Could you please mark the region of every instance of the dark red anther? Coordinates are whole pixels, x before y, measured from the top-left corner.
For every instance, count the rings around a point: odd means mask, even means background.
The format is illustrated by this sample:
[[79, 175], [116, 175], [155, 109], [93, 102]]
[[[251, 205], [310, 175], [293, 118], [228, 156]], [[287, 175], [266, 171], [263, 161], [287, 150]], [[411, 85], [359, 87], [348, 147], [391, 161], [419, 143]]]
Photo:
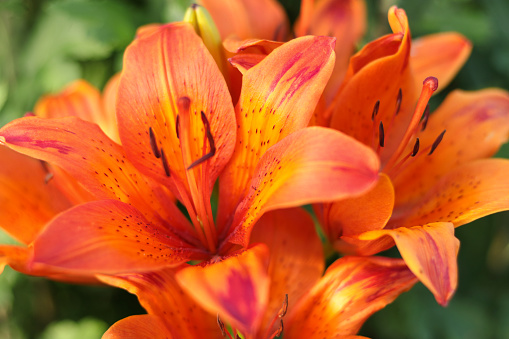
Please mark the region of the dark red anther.
[[169, 177], [171, 176], [170, 170], [163, 148], [160, 149], [162, 163], [166, 176]]
[[54, 175], [50, 170], [48, 166], [48, 163], [44, 161], [40, 160], [40, 162], [46, 174], [44, 180], [45, 184], [48, 184], [50, 180], [54, 177]]
[[421, 123], [421, 131], [424, 131], [427, 125], [429, 117], [430, 112], [429, 105], [430, 104], [427, 104], [425, 109]]
[[400, 88], [398, 92], [397, 100], [396, 102], [396, 106], [395, 115], [398, 115], [399, 112], [401, 107], [402, 97], [402, 89]]
[[416, 138], [416, 140], [413, 150], [411, 154], [412, 157], [416, 157], [414, 156], [418, 153], [420, 144], [419, 138]]
[[161, 156], [161, 155], [157, 146], [157, 144], [155, 136], [151, 127], [149, 127], [149, 131], [150, 143], [151, 148], [153, 153], [156, 158], [160, 158]]
[[288, 294], [285, 294], [285, 298], [281, 308], [278, 313], [278, 316], [281, 318], [285, 316], [287, 312], [288, 308]]
[[379, 143], [380, 147], [384, 147], [385, 142], [384, 139], [385, 139], [384, 132], [384, 127], [382, 121], [380, 121], [379, 128]]
[[180, 120], [179, 115], [177, 115], [176, 120], [176, 135], [179, 140], [179, 136]]
[[378, 100], [375, 104], [372, 112], [372, 116], [371, 118], [373, 122], [375, 118], [378, 113], [380, 104], [380, 100]]
[[208, 120], [204, 112], [202, 110], [201, 112], [201, 116], [206, 132], [206, 136], [210, 146], [210, 151], [206, 154], [197, 160], [192, 163], [187, 169], [188, 170], [189, 170], [195, 167], [209, 159], [215, 155], [216, 149], [214, 139], [211, 133], [210, 125]]
[[217, 316], [217, 323], [221, 331], [223, 337], [226, 337], [225, 325], [224, 324], [221, 320], [219, 316], [219, 313]]
[[431, 155], [436, 149], [442, 140], [444, 135], [446, 131], [445, 129], [436, 139], [432, 145], [431, 149], [428, 155]]

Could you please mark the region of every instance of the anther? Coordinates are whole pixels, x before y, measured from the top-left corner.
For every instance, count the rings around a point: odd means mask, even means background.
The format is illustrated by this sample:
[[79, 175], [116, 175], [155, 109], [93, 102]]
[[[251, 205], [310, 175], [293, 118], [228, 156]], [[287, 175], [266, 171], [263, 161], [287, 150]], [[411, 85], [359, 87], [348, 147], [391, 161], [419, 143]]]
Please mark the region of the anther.
[[47, 162], [40, 160], [40, 162], [46, 174], [44, 180], [45, 184], [48, 184], [50, 180], [54, 177], [54, 174], [50, 172]]
[[413, 150], [411, 154], [412, 157], [415, 157], [415, 154], [416, 156], [419, 150], [420, 142], [419, 143], [419, 138], [416, 138], [416, 140]]
[[373, 122], [378, 113], [380, 104], [380, 100], [378, 100], [375, 104], [373, 110], [371, 119], [372, 119]]
[[192, 163], [187, 169], [188, 170], [189, 170], [195, 167], [209, 159], [215, 155], [216, 149], [214, 139], [211, 133], [210, 125], [208, 120], [204, 112], [202, 110], [201, 112], [201, 118], [205, 128], [206, 136], [210, 146], [210, 151], [206, 154], [197, 160]]
[[176, 120], [176, 135], [179, 140], [179, 133], [180, 123], [180, 119], [179, 115], [177, 115]]
[[421, 123], [421, 132], [425, 130], [428, 122], [430, 111], [429, 104], [427, 104], [425, 109]]
[[157, 146], [157, 144], [155, 136], [151, 127], [149, 127], [149, 131], [150, 143], [151, 148], [153, 153], [156, 158], [160, 158], [161, 156], [161, 155]]
[[285, 298], [281, 308], [278, 313], [278, 316], [281, 318], [285, 316], [287, 312], [288, 308], [288, 294], [285, 294]]
[[385, 140], [384, 131], [384, 127], [382, 121], [380, 121], [379, 128], [379, 143], [380, 147], [384, 147], [384, 138]]
[[400, 88], [398, 92], [397, 100], [396, 102], [396, 106], [395, 115], [398, 115], [399, 112], [401, 107], [402, 97], [402, 89]]
[[436, 139], [433, 143], [430, 151], [428, 155], [431, 155], [436, 149], [442, 140], [444, 135], [446, 131], [445, 129]]
[[217, 323], [221, 331], [223, 337], [226, 337], [226, 333], [225, 326], [221, 319], [220, 318], [218, 313], [217, 318]]
[[163, 148], [160, 149], [162, 163], [166, 176], [169, 177], [171, 176], [170, 171], [170, 170]]

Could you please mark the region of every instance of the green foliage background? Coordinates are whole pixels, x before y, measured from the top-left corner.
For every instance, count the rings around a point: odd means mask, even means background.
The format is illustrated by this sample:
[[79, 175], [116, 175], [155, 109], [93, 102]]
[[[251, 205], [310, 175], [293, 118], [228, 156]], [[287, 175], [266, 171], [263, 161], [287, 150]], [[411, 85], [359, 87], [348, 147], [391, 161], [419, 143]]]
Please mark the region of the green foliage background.
[[[133, 38], [136, 28], [146, 23], [176, 21], [180, 20], [187, 5], [188, 0], [39, 0], [0, 0], [0, 126], [31, 110], [38, 97], [45, 93], [58, 91], [71, 80], [84, 78], [101, 89], [110, 76], [121, 68], [123, 50]], [[480, 338], [509, 338], [509, 213], [501, 213], [457, 229], [457, 236], [461, 241], [459, 260], [460, 281], [457, 293], [447, 308], [438, 306], [429, 292], [420, 284], [371, 318], [360, 333], [375, 338], [459, 339]], [[21, 275], [7, 268], [0, 278], [0, 338], [27, 339], [49, 339], [98, 338], [114, 322], [129, 315], [143, 313], [135, 297], [123, 291], [111, 288], [94, 286], [73, 286]], [[509, 25], [506, 20], [509, 15], [509, 2], [505, 0], [474, 0], [384, 1], [368, 0], [369, 29], [364, 42], [389, 32], [386, 16], [389, 5], [396, 4], [406, 10], [414, 37], [437, 32], [454, 30], [465, 34], [474, 44], [472, 56], [448, 89], [459, 88], [473, 90], [489, 87], [509, 88]], [[291, 19], [295, 19], [299, 10], [299, 0], [281, 0]], [[436, 107], [444, 98], [445, 93], [433, 98], [432, 106]], [[509, 157], [509, 147], [505, 146], [498, 156]], [[0, 235], [1, 243], [10, 240]], [[386, 254], [397, 256], [397, 252], [393, 251]]]

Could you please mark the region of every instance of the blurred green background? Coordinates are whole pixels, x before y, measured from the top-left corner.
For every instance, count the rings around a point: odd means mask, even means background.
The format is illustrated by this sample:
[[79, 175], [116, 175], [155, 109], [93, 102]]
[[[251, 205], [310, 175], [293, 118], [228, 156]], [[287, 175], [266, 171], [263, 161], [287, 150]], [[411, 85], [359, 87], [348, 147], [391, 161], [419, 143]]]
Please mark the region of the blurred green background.
[[[0, 0], [0, 126], [31, 110], [38, 97], [45, 93], [58, 91], [71, 80], [84, 78], [101, 89], [110, 76], [121, 69], [122, 51], [132, 39], [137, 27], [146, 23], [176, 21], [180, 20], [189, 1], [153, 0]], [[497, 338], [509, 338], [509, 213], [501, 213], [457, 229], [457, 236], [461, 241], [459, 260], [459, 289], [447, 309], [436, 304], [432, 295], [420, 284], [371, 318], [362, 329], [361, 334], [374, 338], [460, 339]], [[68, 285], [21, 275], [7, 268], [0, 278], [0, 338], [75, 339], [98, 338], [114, 322], [129, 315], [143, 313], [135, 297], [121, 290], [105, 287]], [[406, 10], [414, 37], [437, 32], [455, 30], [467, 36], [474, 44], [472, 55], [466, 65], [445, 92], [433, 98], [432, 106], [436, 107], [448, 91], [457, 88], [473, 90], [489, 87], [509, 88], [509, 0], [478, 0], [382, 1], [368, 0], [369, 28], [364, 43], [388, 32], [387, 10], [394, 3]], [[293, 21], [299, 14], [299, 0], [281, 0]], [[509, 147], [505, 146], [498, 156], [509, 157]], [[388, 255], [398, 255], [394, 250]]]

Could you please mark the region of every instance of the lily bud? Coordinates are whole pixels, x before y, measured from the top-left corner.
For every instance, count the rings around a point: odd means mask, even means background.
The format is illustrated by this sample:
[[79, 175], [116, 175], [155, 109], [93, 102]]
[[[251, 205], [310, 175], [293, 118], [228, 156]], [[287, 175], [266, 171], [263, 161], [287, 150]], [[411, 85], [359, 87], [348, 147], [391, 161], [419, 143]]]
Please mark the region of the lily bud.
[[194, 28], [196, 32], [202, 39], [206, 47], [213, 57], [222, 73], [226, 77], [227, 68], [226, 70], [225, 59], [220, 34], [212, 18], [207, 10], [202, 6], [193, 3], [186, 11], [183, 21], [191, 24]]

